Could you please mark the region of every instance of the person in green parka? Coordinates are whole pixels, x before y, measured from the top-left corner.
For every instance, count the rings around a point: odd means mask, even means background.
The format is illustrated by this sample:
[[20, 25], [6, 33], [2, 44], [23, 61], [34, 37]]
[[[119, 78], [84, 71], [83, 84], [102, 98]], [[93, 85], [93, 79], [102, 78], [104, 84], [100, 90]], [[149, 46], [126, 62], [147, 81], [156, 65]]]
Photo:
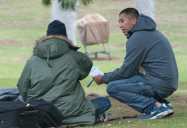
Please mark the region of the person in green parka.
[[36, 41], [36, 45], [33, 52], [33, 56], [26, 62], [26, 64], [17, 84], [17, 86], [24, 101], [26, 101], [29, 99], [42, 99], [49, 102], [53, 103], [62, 113], [65, 119], [61, 122], [66, 125], [70, 124], [87, 125], [94, 125], [95, 122], [99, 117], [100, 121], [106, 121], [106, 112], [111, 106], [110, 100], [105, 97], [101, 97], [96, 99], [90, 100], [86, 99], [84, 90], [79, 81], [87, 77], [93, 65], [92, 61], [84, 54], [78, 51], [79, 47], [74, 46], [71, 41], [67, 37], [66, 28], [64, 24], [57, 20], [55, 20], [48, 25], [47, 36], [45, 36]]

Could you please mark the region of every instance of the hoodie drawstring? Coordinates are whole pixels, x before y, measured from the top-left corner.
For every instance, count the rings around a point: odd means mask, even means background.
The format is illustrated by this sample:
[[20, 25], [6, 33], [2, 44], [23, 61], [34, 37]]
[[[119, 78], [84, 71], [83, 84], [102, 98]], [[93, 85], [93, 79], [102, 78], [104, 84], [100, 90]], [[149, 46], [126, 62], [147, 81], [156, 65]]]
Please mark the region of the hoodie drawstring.
[[47, 62], [50, 67], [53, 67], [53, 63], [51, 59], [51, 64], [49, 59], [50, 53], [50, 46], [47, 46], [48, 51], [47, 54]]

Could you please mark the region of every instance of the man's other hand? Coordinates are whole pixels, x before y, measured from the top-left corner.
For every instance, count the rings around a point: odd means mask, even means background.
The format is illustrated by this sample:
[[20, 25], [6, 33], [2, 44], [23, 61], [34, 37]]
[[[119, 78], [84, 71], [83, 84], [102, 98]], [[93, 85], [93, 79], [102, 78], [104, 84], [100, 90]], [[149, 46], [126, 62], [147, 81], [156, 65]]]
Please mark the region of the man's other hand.
[[103, 84], [102, 79], [102, 75], [99, 74], [99, 75], [91, 77], [94, 79], [95, 83], [99, 85], [102, 84]]

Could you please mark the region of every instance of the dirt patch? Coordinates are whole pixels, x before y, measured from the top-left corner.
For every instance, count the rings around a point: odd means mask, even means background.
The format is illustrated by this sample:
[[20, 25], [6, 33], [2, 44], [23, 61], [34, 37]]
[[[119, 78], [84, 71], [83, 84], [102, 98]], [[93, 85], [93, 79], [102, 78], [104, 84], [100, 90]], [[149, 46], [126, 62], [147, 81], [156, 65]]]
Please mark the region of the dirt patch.
[[24, 62], [25, 62], [31, 58], [31, 56], [29, 57], [23, 57], [19, 58], [15, 58], [11, 61]]
[[[125, 48], [126, 47], [126, 43], [117, 43], [115, 44], [110, 44], [110, 47], [124, 47]], [[177, 44], [173, 44], [171, 45], [173, 49], [181, 49], [182, 47], [182, 45]]]
[[115, 57], [111, 57], [111, 59], [108, 58], [110, 57], [100, 57], [94, 58], [96, 57], [91, 57], [89, 58], [93, 61], [106, 61], [119, 60], [119, 58]]
[[110, 47], [124, 47], [125, 48], [126, 47], [126, 43], [118, 43], [116, 44], [110, 44]]
[[183, 100], [183, 102], [187, 101], [187, 95], [182, 95], [184, 96], [176, 96], [177, 99]]
[[116, 99], [114, 99], [108, 95], [102, 96], [99, 95], [95, 93], [90, 93], [92, 94], [88, 94], [87, 93], [86, 98], [90, 100], [95, 99], [99, 97], [106, 97], [112, 101], [116, 101]]
[[121, 32], [121, 29], [120, 29], [118, 24], [111, 24], [109, 25], [110, 29], [111, 30], [119, 32]]
[[[119, 60], [119, 58], [116, 58], [114, 57], [110, 60], [109, 59], [108, 57], [104, 58], [104, 57], [100, 58], [89, 58], [93, 61], [110, 61], [114, 60]], [[28, 58], [29, 60], [31, 56], [28, 57], [16, 58], [13, 59], [13, 61], [15, 61], [24, 62], [28, 60]]]
[[179, 82], [179, 85], [187, 85], [187, 82]]
[[0, 41], [0, 45], [3, 46], [29, 46], [34, 45], [34, 43], [30, 41], [17, 41], [13, 40], [10, 40], [6, 41]]
[[86, 95], [86, 98], [90, 100], [95, 99], [99, 97], [99, 95], [95, 93], [91, 93], [91, 94]]
[[0, 1], [0, 7], [6, 5], [7, 3], [8, 2]]
[[0, 26], [7, 27], [21, 27], [19, 28], [23, 27], [27, 27], [26, 26], [23, 21], [15, 20], [12, 22], [0, 22]]
[[126, 0], [113, 0], [114, 2], [118, 2], [129, 3], [133, 3], [131, 2], [135, 3], [135, 0], [130, 0], [132, 1]]
[[177, 49], [181, 49], [182, 47], [182, 45], [176, 44], [172, 44], [172, 46], [171, 44], [172, 48], [176, 50]]

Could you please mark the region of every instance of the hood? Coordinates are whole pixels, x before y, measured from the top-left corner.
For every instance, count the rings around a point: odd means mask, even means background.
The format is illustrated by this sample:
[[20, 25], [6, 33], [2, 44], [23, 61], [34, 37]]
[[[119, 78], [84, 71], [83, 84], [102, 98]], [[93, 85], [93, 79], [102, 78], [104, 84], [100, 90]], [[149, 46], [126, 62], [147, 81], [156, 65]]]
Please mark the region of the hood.
[[142, 14], [140, 15], [139, 16], [136, 23], [133, 28], [128, 31], [127, 39], [128, 38], [135, 32], [138, 31], [152, 31], [156, 29], [156, 25], [155, 21], [151, 18]]
[[34, 55], [35, 55], [41, 58], [46, 59], [49, 66], [51, 67], [53, 66], [52, 59], [54, 59], [58, 58], [62, 56], [70, 50], [72, 49], [76, 51], [77, 49], [78, 51], [79, 47], [74, 46], [70, 40], [63, 36], [45, 36], [36, 41], [36, 46], [34, 48], [34, 52], [33, 50]]

